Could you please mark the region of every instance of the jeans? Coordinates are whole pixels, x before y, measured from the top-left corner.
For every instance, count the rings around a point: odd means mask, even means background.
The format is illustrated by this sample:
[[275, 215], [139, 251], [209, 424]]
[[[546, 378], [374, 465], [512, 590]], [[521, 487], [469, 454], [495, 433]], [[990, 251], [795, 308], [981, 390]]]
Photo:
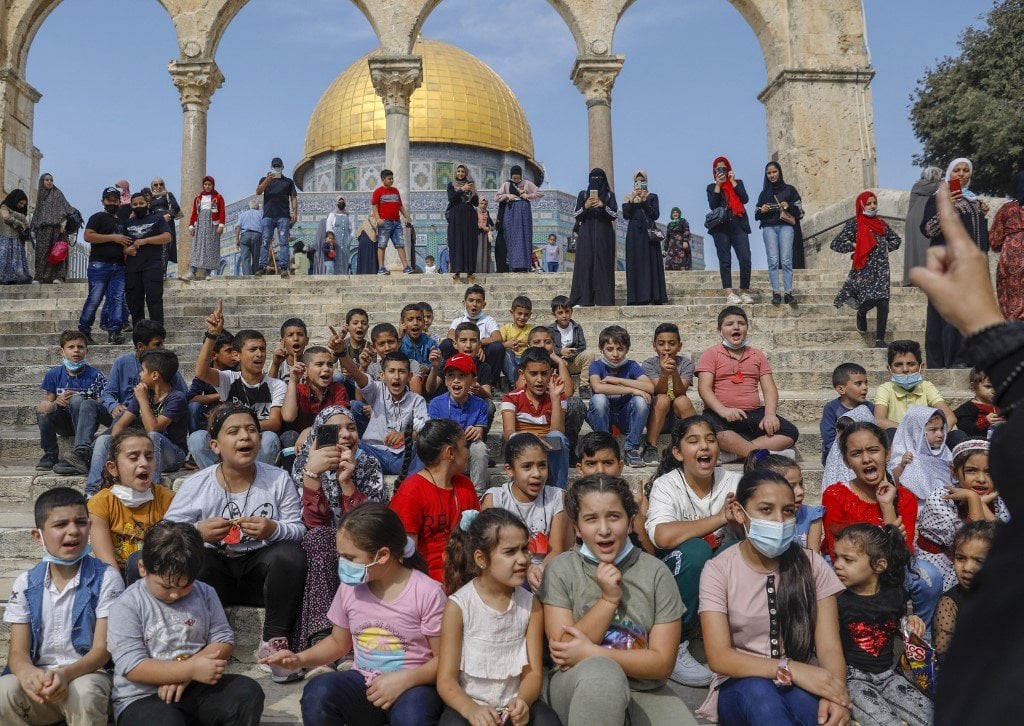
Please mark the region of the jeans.
[[88, 291], [86, 300], [83, 307], [78, 326], [79, 331], [89, 334], [101, 301], [106, 297], [109, 311], [108, 322], [108, 330], [120, 330], [124, 321], [122, 315], [125, 290], [125, 265], [100, 262], [90, 262], [87, 269]]
[[796, 686], [778, 687], [770, 679], [757, 677], [741, 678], [731, 678], [723, 683], [719, 690], [718, 713], [720, 723], [730, 726], [770, 726], [783, 725], [816, 726], [818, 721], [819, 698]]
[[735, 250], [740, 269], [740, 288], [744, 290], [749, 289], [751, 272], [751, 256], [748, 233], [744, 229], [739, 221], [732, 218], [712, 232], [718, 258], [722, 288], [727, 289], [732, 288], [732, 250]]
[[567, 485], [570, 451], [569, 441], [565, 434], [556, 430], [552, 430], [544, 437], [546, 442], [553, 447], [548, 453], [548, 466], [549, 470], [547, 484], [565, 490]]
[[547, 272], [552, 273], [558, 272], [559, 266], [559, 262], [552, 262], [548, 261], [547, 264]]
[[278, 236], [278, 249], [276, 257], [277, 268], [279, 273], [288, 271], [290, 230], [291, 226], [290, 217], [263, 217], [262, 222], [262, 241], [259, 264], [261, 270], [268, 266], [270, 248], [276, 228]]
[[355, 670], [331, 672], [315, 677], [305, 685], [300, 702], [303, 723], [319, 726], [342, 726], [346, 724], [362, 726], [436, 726], [444, 705], [434, 686], [415, 686], [402, 693], [387, 711], [372, 705], [366, 697], [367, 686], [363, 675]]
[[[350, 274], [351, 247], [351, 235], [341, 235], [337, 229], [335, 229], [336, 245], [336, 256], [333, 262], [333, 275], [346, 275]], [[326, 273], [331, 274], [332, 270], [330, 264], [328, 264]]]
[[510, 384], [510, 388], [514, 388], [516, 380], [516, 372], [519, 365], [519, 357], [512, 349], [505, 349], [502, 370]]
[[766, 253], [771, 287], [774, 292], [779, 292], [779, 274], [780, 266], [783, 273], [783, 286], [782, 291], [791, 292], [793, 288], [793, 246], [795, 234], [795, 228], [787, 224], [762, 227], [762, 232]]
[[402, 224], [400, 220], [382, 220], [378, 229], [378, 236], [377, 245], [378, 249], [386, 249], [389, 238], [396, 249], [404, 248], [404, 241]]
[[[158, 483], [163, 472], [177, 471], [184, 462], [188, 452], [182, 449], [175, 444], [161, 432], [149, 432], [149, 436], [154, 446], [154, 464], [151, 478], [154, 483]], [[103, 471], [109, 455], [109, 450], [112, 437], [108, 434], [104, 434], [96, 439], [93, 449], [89, 471], [87, 477], [85, 490], [88, 497], [99, 491], [102, 480]]]
[[204, 404], [196, 402], [188, 402], [189, 420], [189, 432], [204, 430], [207, 428], [207, 415], [212, 408], [210, 404]]
[[[219, 461], [210, 448], [210, 434], [205, 430], [196, 430], [188, 436], [188, 448], [197, 466], [202, 469], [215, 465]], [[277, 433], [270, 431], [262, 431], [258, 460], [270, 465], [276, 465], [282, 446], [280, 439]]]
[[642, 436], [649, 415], [650, 405], [641, 396], [624, 394], [611, 397], [604, 394], [594, 393], [591, 398], [586, 418], [593, 430], [607, 433], [611, 431], [612, 420], [627, 434], [625, 445], [626, 451], [637, 451], [642, 449]]
[[238, 256], [241, 264], [239, 272], [243, 275], [253, 275], [260, 265], [260, 256], [262, 248], [262, 232], [246, 230], [240, 233], [240, 244]]
[[[406, 451], [395, 453], [388, 449], [379, 448], [363, 442], [359, 442], [358, 446], [361, 450], [377, 459], [380, 463], [384, 474], [396, 475], [401, 474]], [[411, 458], [407, 475], [414, 474], [423, 469], [423, 465], [419, 457], [415, 443], [411, 443]]]
[[164, 726], [187, 726], [191, 724], [231, 724], [235, 726], [258, 726], [264, 709], [265, 694], [257, 682], [247, 676], [225, 673], [214, 686], [195, 681], [190, 682], [182, 694], [180, 701], [168, 704], [154, 694], [130, 703], [117, 720], [118, 726], [150, 726], [155, 723]]
[[108, 294], [105, 300], [100, 315], [100, 327], [105, 330], [110, 330], [110, 311], [114, 305], [118, 305], [121, 309], [122, 328], [128, 327], [127, 324], [131, 319], [131, 315], [124, 294], [119, 303], [112, 300]]
[[67, 407], [58, 407], [49, 414], [36, 414], [40, 435], [40, 446], [44, 453], [54, 458], [58, 456], [58, 435], [75, 437], [74, 450], [87, 459], [89, 450], [93, 447], [93, 438], [100, 425], [110, 425], [111, 417], [99, 401], [79, 395], [74, 395], [69, 399]]
[[[163, 324], [164, 320], [163, 309], [163, 291], [164, 269], [160, 264], [141, 269], [126, 272], [125, 295], [132, 318], [133, 324], [137, 325], [144, 318]], [[144, 313], [148, 310], [148, 316]]]
[[926, 626], [925, 639], [931, 641], [933, 620], [938, 601], [943, 591], [943, 576], [939, 569], [930, 562], [921, 558], [915, 558], [904, 579], [904, 588], [911, 597], [914, 613], [923, 620]]

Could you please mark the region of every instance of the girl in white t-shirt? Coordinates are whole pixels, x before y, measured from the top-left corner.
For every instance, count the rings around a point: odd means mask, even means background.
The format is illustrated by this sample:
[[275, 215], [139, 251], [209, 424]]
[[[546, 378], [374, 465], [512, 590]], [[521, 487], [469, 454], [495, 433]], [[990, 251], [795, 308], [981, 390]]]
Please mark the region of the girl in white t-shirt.
[[540, 700], [543, 675], [542, 655], [544, 630], [542, 605], [523, 585], [531, 559], [529, 544], [532, 534], [517, 515], [500, 507], [480, 512], [465, 510], [459, 525], [452, 533], [447, 546], [445, 581], [451, 596], [444, 611], [437, 678], [438, 692], [447, 705], [439, 723], [449, 726], [508, 723], [517, 726], [554, 726], [560, 722], [549, 706]]
[[496, 507], [512, 511], [525, 523], [529, 531], [529, 546], [532, 563], [527, 574], [527, 581], [531, 589], [536, 590], [541, 582], [545, 565], [554, 557], [571, 547], [571, 531], [563, 506], [563, 490], [546, 484], [548, 473], [548, 451], [539, 437], [530, 433], [522, 433], [510, 438], [505, 445], [505, 470], [511, 480], [502, 486], [489, 488], [483, 498], [481, 509]]

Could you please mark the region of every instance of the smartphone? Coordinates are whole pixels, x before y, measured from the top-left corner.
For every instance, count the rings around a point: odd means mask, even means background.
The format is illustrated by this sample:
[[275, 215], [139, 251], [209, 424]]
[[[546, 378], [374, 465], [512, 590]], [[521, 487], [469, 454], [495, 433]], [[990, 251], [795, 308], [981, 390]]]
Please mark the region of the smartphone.
[[954, 178], [949, 181], [948, 185], [949, 191], [951, 195], [962, 193], [962, 184], [961, 180], [957, 178]]
[[589, 198], [592, 199], [597, 199], [598, 197], [598, 190], [594, 189], [590, 189], [592, 190], [589, 190]]
[[319, 449], [336, 446], [338, 444], [339, 424], [321, 424], [316, 431], [316, 448]]

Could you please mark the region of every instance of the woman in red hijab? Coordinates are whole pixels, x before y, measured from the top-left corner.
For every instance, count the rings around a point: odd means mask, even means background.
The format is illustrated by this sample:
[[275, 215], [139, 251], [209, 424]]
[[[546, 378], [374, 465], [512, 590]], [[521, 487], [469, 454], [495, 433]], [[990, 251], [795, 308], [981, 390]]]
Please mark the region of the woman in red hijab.
[[203, 192], [194, 198], [189, 225], [189, 230], [193, 237], [190, 256], [190, 263], [192, 274], [183, 278], [185, 280], [201, 280], [206, 278], [209, 273], [219, 268], [221, 259], [220, 238], [224, 230], [226, 209], [224, 199], [215, 189], [215, 179], [207, 175], [203, 180]]
[[889, 309], [890, 290], [888, 253], [901, 247], [901, 238], [877, 215], [878, 201], [873, 191], [864, 191], [856, 198], [854, 218], [847, 221], [839, 235], [831, 242], [831, 250], [842, 253], [852, 253], [852, 267], [846, 281], [834, 300], [834, 305], [838, 308], [845, 304], [857, 310], [857, 330], [862, 333], [867, 333], [867, 311], [877, 307], [876, 327], [874, 348], [886, 348], [885, 334]]
[[[744, 205], [748, 202], [748, 195], [741, 180], [737, 179], [727, 158], [719, 155], [714, 161], [712, 169], [714, 182], [706, 187], [710, 210], [724, 210], [717, 225], [707, 228], [713, 237], [717, 253], [723, 289], [730, 291], [726, 301], [731, 305], [754, 303], [750, 294], [751, 258], [749, 236], [751, 229]], [[733, 288], [731, 258], [734, 249], [740, 268], [740, 288], [739, 293]]]

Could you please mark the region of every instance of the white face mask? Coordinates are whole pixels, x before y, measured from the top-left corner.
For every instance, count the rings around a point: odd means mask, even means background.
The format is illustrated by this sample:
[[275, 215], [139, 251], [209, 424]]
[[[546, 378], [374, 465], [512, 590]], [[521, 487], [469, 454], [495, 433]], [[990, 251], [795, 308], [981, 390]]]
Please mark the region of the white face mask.
[[863, 215], [867, 217], [872, 218], [877, 216], [877, 209], [863, 209]]
[[152, 487], [142, 492], [121, 484], [115, 484], [110, 487], [111, 494], [121, 501], [125, 506], [131, 509], [142, 505], [153, 500], [154, 498]]

